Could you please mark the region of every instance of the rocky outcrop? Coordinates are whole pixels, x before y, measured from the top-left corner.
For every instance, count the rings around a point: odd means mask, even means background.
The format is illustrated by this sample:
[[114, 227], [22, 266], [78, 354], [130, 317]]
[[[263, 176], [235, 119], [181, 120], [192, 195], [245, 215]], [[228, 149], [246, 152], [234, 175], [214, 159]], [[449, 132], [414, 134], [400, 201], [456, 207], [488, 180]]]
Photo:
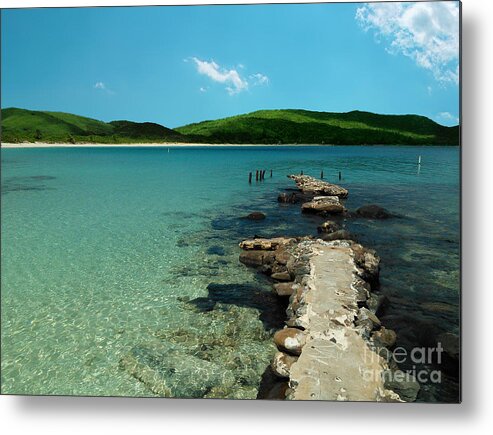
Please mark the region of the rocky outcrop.
[[317, 195], [336, 196], [340, 198], [346, 198], [348, 195], [348, 191], [340, 186], [323, 181], [310, 176], [304, 175], [290, 175], [287, 177], [294, 180], [299, 190], [306, 194]]
[[302, 204], [302, 213], [311, 213], [318, 214], [324, 216], [334, 214], [339, 214], [344, 213], [345, 209], [343, 205], [340, 201], [338, 196], [316, 196], [310, 201]]

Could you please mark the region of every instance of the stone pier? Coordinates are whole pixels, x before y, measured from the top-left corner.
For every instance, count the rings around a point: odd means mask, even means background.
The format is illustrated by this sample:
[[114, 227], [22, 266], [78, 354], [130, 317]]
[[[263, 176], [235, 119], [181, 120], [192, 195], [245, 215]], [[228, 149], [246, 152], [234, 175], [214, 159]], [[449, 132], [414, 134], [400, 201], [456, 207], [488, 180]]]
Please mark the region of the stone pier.
[[[282, 391], [282, 398], [294, 400], [383, 401], [399, 402], [416, 400], [420, 386], [412, 376], [405, 377], [393, 359], [391, 351], [397, 341], [395, 332], [382, 326], [377, 314], [383, 299], [374, 293], [379, 281], [380, 260], [376, 253], [351, 240], [349, 233], [330, 220], [318, 226], [319, 237], [284, 237], [246, 240], [240, 243], [240, 261], [271, 277], [273, 281], [273, 291], [281, 298], [289, 298], [286, 327], [274, 333], [274, 341], [278, 349], [272, 360], [271, 370], [285, 385], [276, 384], [275, 392]], [[301, 203], [302, 212], [314, 213], [323, 217], [346, 212], [341, 200], [348, 196], [347, 189], [304, 175], [289, 175], [295, 182], [299, 191], [289, 194], [281, 193], [277, 200], [282, 203]]]

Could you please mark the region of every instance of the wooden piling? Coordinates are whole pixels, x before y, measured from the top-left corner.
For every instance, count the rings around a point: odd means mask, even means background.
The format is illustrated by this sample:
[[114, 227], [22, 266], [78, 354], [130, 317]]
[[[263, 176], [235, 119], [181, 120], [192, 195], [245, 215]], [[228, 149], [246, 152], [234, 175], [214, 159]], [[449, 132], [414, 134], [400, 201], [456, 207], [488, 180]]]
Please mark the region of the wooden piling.
[[342, 175], [340, 170], [339, 172], [339, 180], [343, 179], [342, 178]]
[[253, 183], [252, 182], [252, 172], [249, 172], [249, 184]]
[[304, 175], [303, 171], [302, 169], [300, 175]]
[[322, 180], [324, 177], [324, 173], [322, 169], [320, 177]]
[[270, 173], [270, 178], [274, 177], [273, 176], [273, 172], [271, 168]]
[[256, 180], [258, 183], [259, 179], [259, 172], [260, 171], [256, 170]]

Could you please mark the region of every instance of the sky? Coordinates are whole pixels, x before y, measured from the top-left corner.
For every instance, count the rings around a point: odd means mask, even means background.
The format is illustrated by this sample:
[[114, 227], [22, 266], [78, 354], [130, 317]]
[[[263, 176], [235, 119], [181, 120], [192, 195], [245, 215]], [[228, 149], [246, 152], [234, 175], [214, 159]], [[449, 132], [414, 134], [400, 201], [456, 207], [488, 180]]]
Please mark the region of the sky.
[[454, 1], [432, 2], [277, 5], [20, 9], [1, 10], [1, 108], [16, 107], [31, 109], [69, 112], [105, 121], [124, 119], [140, 122], [155, 122], [172, 128], [194, 122], [225, 117], [257, 110], [290, 108], [339, 112], [359, 110], [390, 114], [417, 114], [427, 116], [444, 125], [457, 125], [459, 114], [459, 4]]

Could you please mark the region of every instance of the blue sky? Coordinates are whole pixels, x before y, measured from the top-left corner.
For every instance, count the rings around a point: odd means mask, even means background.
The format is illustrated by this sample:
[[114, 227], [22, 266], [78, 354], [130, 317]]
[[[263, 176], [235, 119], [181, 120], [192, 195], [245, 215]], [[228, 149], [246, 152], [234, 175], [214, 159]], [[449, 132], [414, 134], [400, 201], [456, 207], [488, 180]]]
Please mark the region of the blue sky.
[[2, 10], [2, 108], [11, 107], [70, 112], [106, 121], [121, 119], [156, 122], [171, 127], [263, 109], [298, 108], [322, 111], [365, 110], [380, 113], [414, 113], [427, 116], [445, 125], [457, 124], [459, 112], [458, 62], [458, 6], [456, 2], [439, 3], [280, 5], [53, 9]]

